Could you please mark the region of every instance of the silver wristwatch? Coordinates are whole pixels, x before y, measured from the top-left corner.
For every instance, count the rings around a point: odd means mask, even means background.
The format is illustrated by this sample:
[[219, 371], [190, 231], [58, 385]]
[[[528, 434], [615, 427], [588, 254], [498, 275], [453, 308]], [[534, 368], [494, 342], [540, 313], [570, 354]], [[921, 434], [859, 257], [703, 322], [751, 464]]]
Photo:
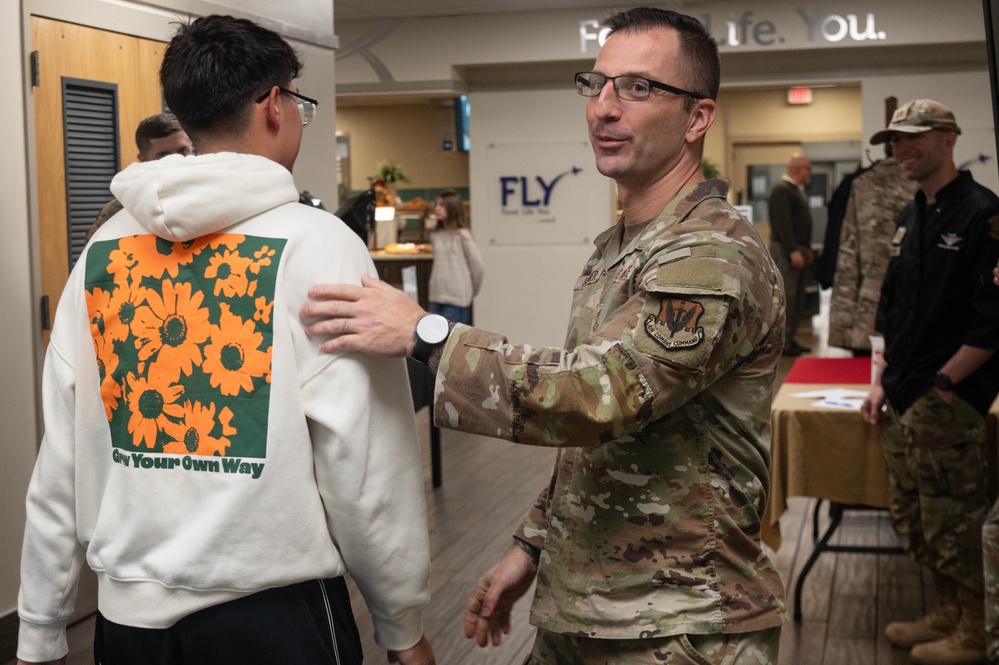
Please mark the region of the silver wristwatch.
[[414, 331], [414, 343], [412, 357], [417, 361], [423, 364], [427, 364], [434, 349], [446, 341], [451, 331], [451, 326], [446, 318], [438, 314], [425, 314], [418, 322]]

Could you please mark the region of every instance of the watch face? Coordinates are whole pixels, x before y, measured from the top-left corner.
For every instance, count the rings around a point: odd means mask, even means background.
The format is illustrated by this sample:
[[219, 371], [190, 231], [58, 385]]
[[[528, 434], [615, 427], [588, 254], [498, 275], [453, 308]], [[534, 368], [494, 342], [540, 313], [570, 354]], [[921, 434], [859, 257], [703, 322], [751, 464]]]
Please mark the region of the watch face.
[[438, 314], [430, 314], [421, 318], [417, 325], [416, 331], [418, 336], [423, 342], [433, 345], [439, 344], [447, 338], [449, 331], [449, 325], [446, 318]]

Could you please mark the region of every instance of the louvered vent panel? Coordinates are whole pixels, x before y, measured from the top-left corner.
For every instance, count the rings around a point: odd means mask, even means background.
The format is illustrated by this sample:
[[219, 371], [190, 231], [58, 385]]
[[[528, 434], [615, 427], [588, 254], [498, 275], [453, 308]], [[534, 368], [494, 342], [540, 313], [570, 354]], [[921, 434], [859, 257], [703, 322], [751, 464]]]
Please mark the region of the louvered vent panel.
[[85, 244], [85, 236], [103, 206], [113, 198], [109, 188], [110, 181], [120, 168], [118, 128], [117, 84], [63, 77], [62, 81], [67, 210], [69, 242], [69, 265], [71, 269], [81, 254]]

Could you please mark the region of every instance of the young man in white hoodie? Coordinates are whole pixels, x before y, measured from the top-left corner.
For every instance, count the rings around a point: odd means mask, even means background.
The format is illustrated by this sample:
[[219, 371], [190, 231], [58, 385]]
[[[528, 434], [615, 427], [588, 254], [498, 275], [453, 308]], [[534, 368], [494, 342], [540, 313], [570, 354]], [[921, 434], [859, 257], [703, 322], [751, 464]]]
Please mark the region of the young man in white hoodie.
[[422, 612], [428, 600], [429, 552], [421, 466], [404, 363], [349, 353], [326, 355], [306, 336], [297, 316], [312, 282], [353, 282], [377, 274], [362, 243], [342, 222], [325, 212], [300, 204], [292, 172], [305, 126], [315, 114], [316, 102], [300, 94], [294, 84], [302, 65], [293, 49], [276, 34], [240, 18], [209, 16], [181, 26], [165, 52], [161, 75], [165, 100], [199, 148], [199, 156], [176, 156], [133, 165], [115, 177], [111, 190], [125, 207], [96, 233], [68, 279], [46, 355], [43, 386], [45, 433], [28, 495], [20, 598], [19, 663], [65, 663], [65, 625], [73, 607], [78, 571], [86, 563], [100, 579], [94, 655], [101, 664], [361, 663], [360, 648], [342, 575], [349, 570], [371, 611], [377, 639], [394, 663], [433, 664], [433, 654], [422, 633]]

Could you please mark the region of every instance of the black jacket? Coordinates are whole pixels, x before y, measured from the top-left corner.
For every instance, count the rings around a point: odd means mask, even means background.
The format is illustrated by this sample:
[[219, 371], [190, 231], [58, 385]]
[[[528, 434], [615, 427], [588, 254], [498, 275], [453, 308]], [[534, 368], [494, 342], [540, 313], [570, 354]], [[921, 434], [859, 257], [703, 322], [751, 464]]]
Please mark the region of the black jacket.
[[[931, 388], [933, 375], [963, 344], [986, 349], [999, 349], [999, 288], [992, 282], [992, 270], [999, 258], [999, 198], [988, 189], [976, 183], [968, 171], [962, 171], [957, 178], [938, 191], [935, 203], [928, 206], [922, 191], [902, 210], [892, 247], [893, 255], [882, 289], [876, 327], [886, 338], [885, 360], [889, 364], [881, 378], [889, 403], [902, 413], [919, 397]], [[984, 415], [999, 391], [999, 353], [957, 386], [956, 392]]]

